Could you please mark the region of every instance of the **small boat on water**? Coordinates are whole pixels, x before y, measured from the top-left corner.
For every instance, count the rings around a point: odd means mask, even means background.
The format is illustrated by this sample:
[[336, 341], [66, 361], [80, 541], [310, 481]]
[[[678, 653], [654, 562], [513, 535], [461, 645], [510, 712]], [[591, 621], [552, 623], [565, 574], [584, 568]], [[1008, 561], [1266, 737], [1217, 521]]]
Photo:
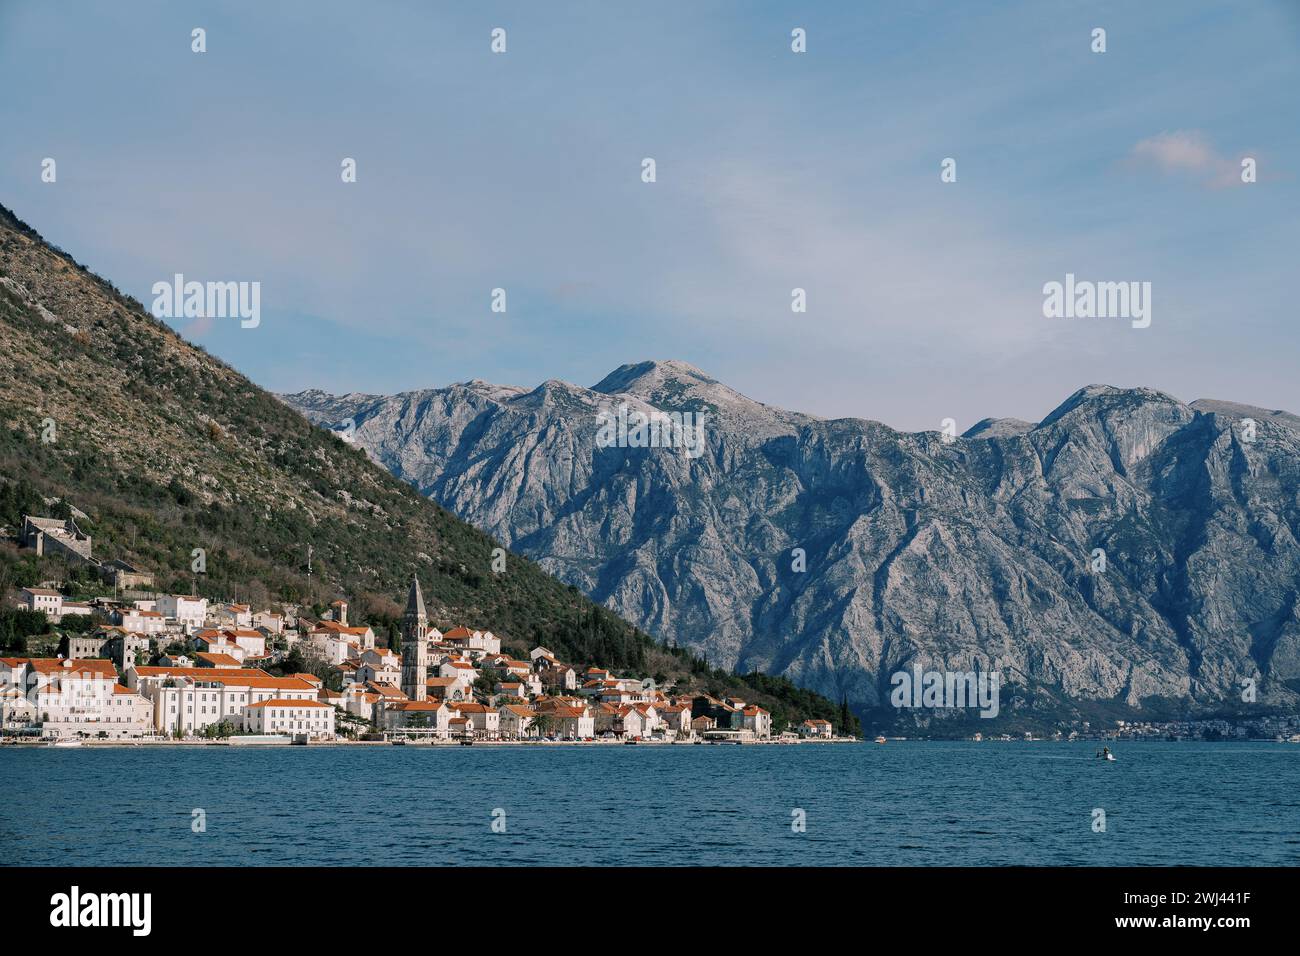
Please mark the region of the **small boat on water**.
[[886, 739], [883, 735], [876, 737], [874, 742], [877, 744], [886, 744]]
[[60, 738], [49, 743], [45, 746], [54, 747], [80, 747], [83, 745], [81, 740], [74, 738]]

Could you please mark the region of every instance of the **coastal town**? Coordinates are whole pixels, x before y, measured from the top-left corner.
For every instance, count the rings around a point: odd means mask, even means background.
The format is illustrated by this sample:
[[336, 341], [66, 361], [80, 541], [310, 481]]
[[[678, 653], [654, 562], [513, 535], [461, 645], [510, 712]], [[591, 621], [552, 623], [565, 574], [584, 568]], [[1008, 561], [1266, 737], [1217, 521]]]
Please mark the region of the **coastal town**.
[[[120, 560], [100, 561], [75, 515], [65, 518], [25, 516], [17, 542], [22, 549], [90, 570], [113, 594], [74, 601], [54, 579], [11, 592], [8, 609], [44, 622], [42, 654], [0, 653], [0, 742], [69, 744], [114, 742], [471, 744], [535, 742], [743, 744], [855, 740], [827, 719], [809, 716], [775, 727], [773, 715], [757, 701], [614, 672], [591, 661], [567, 661], [545, 646], [512, 645], [510, 654], [493, 632], [457, 625], [442, 631], [431, 623], [418, 578], [410, 580], [400, 624], [379, 636], [371, 624], [349, 619], [349, 602], [340, 596], [327, 606], [261, 605], [153, 591], [153, 574]], [[1098, 723], [1079, 721], [1051, 732], [972, 733], [971, 741], [1052, 740], [1275, 740], [1300, 742], [1300, 717], [1264, 713], [1246, 720], [1216, 718]]]
[[[0, 657], [0, 734], [6, 740], [75, 745], [83, 741], [376, 742], [411, 744], [495, 742], [748, 743], [835, 740], [835, 727], [826, 719], [807, 719], [792, 727], [773, 728], [771, 713], [751, 700], [662, 690], [652, 679], [621, 676], [601, 667], [562, 660], [544, 646], [533, 647], [524, 660], [510, 656], [494, 633], [456, 625], [443, 632], [430, 622], [419, 580], [412, 576], [401, 622], [399, 647], [381, 646], [371, 625], [349, 622], [349, 602], [339, 597], [319, 616], [298, 607], [271, 610], [190, 595], [160, 594], [145, 598], [72, 601], [54, 587], [23, 587], [17, 595], [21, 607], [57, 625], [71, 624], [55, 657]], [[72, 520], [27, 517], [22, 541], [30, 547], [90, 562], [91, 543]], [[136, 568], [113, 565], [104, 573], [118, 592], [149, 587], [152, 577]], [[311, 666], [286, 674], [285, 662], [306, 662]]]

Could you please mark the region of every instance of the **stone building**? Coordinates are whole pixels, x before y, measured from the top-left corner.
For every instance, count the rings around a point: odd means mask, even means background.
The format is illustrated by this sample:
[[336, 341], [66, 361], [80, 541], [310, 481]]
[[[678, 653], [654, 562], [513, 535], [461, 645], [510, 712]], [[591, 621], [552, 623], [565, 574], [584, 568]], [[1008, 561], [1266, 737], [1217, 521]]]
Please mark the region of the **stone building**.
[[62, 554], [70, 560], [92, 562], [92, 538], [81, 531], [72, 518], [61, 519], [31, 516], [24, 516], [21, 540], [23, 546], [34, 549], [38, 555]]

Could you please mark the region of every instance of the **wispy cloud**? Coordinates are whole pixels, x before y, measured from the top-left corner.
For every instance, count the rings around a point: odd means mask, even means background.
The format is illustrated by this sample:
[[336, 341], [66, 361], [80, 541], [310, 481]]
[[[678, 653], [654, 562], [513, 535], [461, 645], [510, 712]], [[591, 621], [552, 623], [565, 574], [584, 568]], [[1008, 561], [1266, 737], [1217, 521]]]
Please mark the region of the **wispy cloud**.
[[1192, 180], [1213, 188], [1225, 188], [1244, 184], [1241, 177], [1242, 162], [1246, 155], [1230, 156], [1217, 152], [1203, 132], [1196, 130], [1181, 130], [1161, 133], [1143, 139], [1134, 145], [1129, 158], [1133, 165], [1169, 174], [1184, 175]]

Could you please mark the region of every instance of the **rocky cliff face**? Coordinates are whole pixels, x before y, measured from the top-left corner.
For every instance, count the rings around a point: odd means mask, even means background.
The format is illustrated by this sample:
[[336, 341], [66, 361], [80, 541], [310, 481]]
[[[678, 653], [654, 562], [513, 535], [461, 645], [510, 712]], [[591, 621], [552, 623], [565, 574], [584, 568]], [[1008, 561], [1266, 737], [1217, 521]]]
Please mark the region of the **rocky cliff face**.
[[[314, 422], [355, 428], [352, 439], [387, 468], [445, 506], [658, 636], [704, 649], [712, 662], [777, 673], [865, 708], [887, 704], [891, 673], [917, 662], [941, 670], [997, 669], [1065, 697], [1138, 706], [1154, 697], [1208, 706], [1241, 700], [1241, 680], [1256, 678], [1261, 702], [1292, 704], [1300, 684], [1300, 622], [1297, 618], [1300, 420], [1290, 415], [1221, 402], [1184, 403], [1156, 391], [1092, 386], [1077, 392], [1041, 422], [986, 421], [951, 441], [936, 433], [905, 434], [863, 419], [824, 420], [755, 403], [683, 362], [649, 362], [620, 368], [590, 389], [551, 380], [531, 390], [475, 382], [393, 396], [298, 394], [284, 399]], [[702, 455], [664, 447], [601, 447], [598, 414], [626, 402], [629, 412], [705, 412]]]

